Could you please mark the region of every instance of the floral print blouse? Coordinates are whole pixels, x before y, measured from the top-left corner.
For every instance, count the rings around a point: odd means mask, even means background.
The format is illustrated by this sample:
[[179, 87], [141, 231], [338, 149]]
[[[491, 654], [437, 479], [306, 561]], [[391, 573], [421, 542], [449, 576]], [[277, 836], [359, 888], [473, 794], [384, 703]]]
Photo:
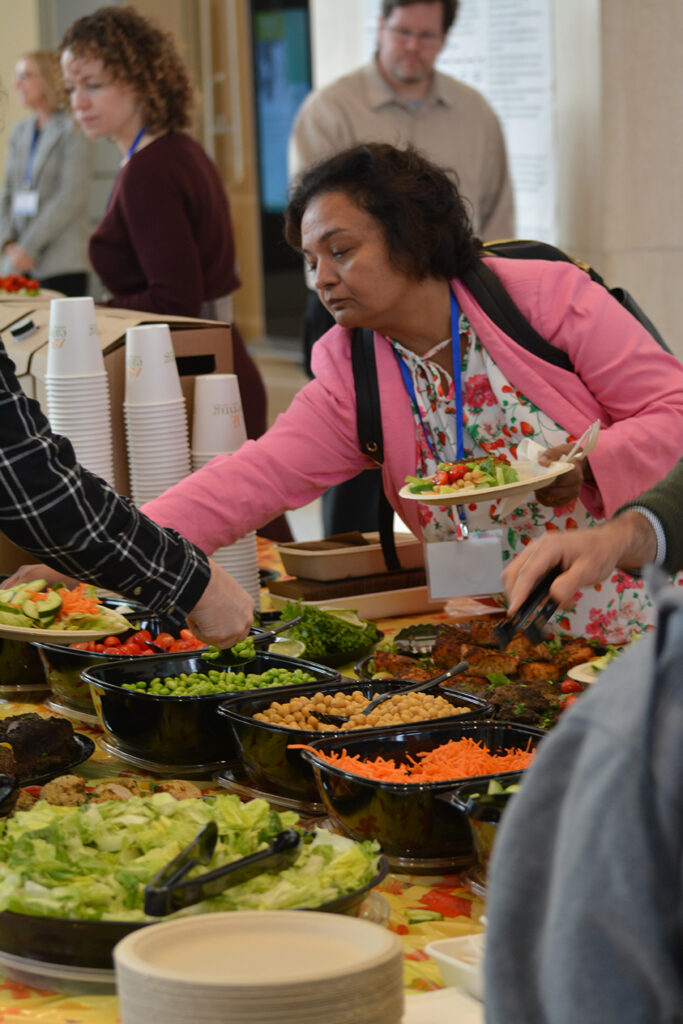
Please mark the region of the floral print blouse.
[[[509, 382], [477, 338], [464, 313], [459, 318], [460, 339], [464, 349], [461, 366], [463, 404], [465, 457], [498, 454], [514, 459], [519, 441], [528, 436], [546, 448], [575, 440]], [[642, 581], [617, 570], [610, 579], [577, 594], [573, 607], [558, 614], [551, 626], [559, 633], [592, 638], [603, 643], [629, 642], [633, 633], [654, 623], [654, 609]], [[435, 363], [420, 357], [395, 341], [390, 341], [395, 352], [409, 368], [416, 398], [412, 403], [416, 429], [416, 475], [425, 477], [435, 472], [438, 463], [456, 461], [456, 411], [452, 376]], [[501, 519], [499, 501], [465, 505], [469, 530], [501, 528], [504, 563], [520, 551], [530, 540], [548, 530], [585, 528], [597, 523], [578, 498], [562, 508], [551, 509], [538, 503], [522, 495], [516, 508]], [[420, 506], [420, 520], [425, 542], [454, 539], [458, 534], [458, 513], [456, 507]]]

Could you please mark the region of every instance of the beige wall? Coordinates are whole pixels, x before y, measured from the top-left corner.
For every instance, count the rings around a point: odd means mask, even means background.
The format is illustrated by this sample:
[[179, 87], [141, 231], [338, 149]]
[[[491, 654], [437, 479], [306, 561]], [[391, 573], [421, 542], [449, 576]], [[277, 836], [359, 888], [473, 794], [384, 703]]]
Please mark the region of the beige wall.
[[26, 112], [17, 100], [12, 84], [12, 75], [17, 59], [25, 52], [39, 48], [38, 4], [36, 0], [0, 0], [0, 69], [0, 169], [4, 167], [9, 130]]
[[679, 0], [602, 0], [602, 135], [603, 267], [608, 280], [618, 282], [633, 293], [679, 357], [683, 358], [683, 321], [679, 305], [679, 290], [683, 277], [683, 62], [680, 51], [683, 40], [683, 3]]

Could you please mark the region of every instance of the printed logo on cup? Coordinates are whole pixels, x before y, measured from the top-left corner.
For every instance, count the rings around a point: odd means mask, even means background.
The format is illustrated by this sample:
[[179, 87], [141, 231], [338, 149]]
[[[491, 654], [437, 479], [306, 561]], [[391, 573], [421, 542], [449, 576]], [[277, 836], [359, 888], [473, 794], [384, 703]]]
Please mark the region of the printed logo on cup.
[[98, 331], [97, 324], [95, 323], [91, 323], [89, 324], [89, 328], [88, 330], [89, 336], [98, 335]]
[[231, 416], [234, 422], [240, 422], [242, 411], [240, 402], [232, 403], [225, 402], [221, 403], [214, 403], [213, 408], [213, 416]]
[[165, 352], [163, 357], [164, 363], [168, 363], [175, 362], [175, 354], [172, 349]]
[[61, 348], [65, 343], [67, 332], [66, 326], [57, 325], [51, 327], [49, 337], [49, 343], [52, 348]]
[[143, 361], [140, 356], [132, 356], [127, 361], [127, 372], [129, 377], [138, 377], [142, 371]]

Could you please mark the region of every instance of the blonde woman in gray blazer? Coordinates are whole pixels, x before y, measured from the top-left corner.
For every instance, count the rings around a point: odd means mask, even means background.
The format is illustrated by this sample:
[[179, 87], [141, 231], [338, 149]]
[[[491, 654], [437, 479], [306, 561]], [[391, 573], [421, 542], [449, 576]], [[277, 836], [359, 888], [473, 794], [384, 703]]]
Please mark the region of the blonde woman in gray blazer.
[[87, 241], [89, 233], [89, 188], [93, 165], [92, 146], [76, 126], [65, 107], [69, 104], [61, 83], [61, 72], [56, 54], [48, 51], [37, 51], [25, 55], [18, 61], [14, 76], [14, 85], [24, 105], [33, 111], [32, 115], [20, 121], [11, 132], [3, 184], [0, 194], [0, 250], [2, 257], [0, 272], [4, 275], [15, 273], [37, 279], [44, 286], [70, 295], [86, 294], [88, 281]]

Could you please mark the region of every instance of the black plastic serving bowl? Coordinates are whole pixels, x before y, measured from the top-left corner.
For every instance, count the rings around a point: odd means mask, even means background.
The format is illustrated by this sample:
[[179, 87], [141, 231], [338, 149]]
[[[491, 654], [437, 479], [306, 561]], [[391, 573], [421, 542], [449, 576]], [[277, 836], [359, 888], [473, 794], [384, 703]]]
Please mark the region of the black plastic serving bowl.
[[513, 794], [507, 796], [503, 793], [495, 797], [493, 801], [486, 797], [488, 786], [491, 780], [497, 781], [503, 788], [520, 783], [524, 776], [524, 771], [489, 776], [485, 779], [477, 778], [461, 783], [449, 792], [440, 794], [438, 798], [448, 805], [454, 814], [465, 816], [471, 833], [476, 862], [485, 879], [499, 825], [507, 805]]
[[[71, 648], [68, 643], [57, 643], [34, 641], [33, 645], [37, 650], [43, 667], [45, 678], [54, 696], [67, 706], [76, 710], [94, 713], [94, 708], [88, 685], [81, 679], [81, 673], [89, 667], [127, 661], [131, 656], [104, 652], [93, 652]], [[164, 631], [177, 636], [181, 627], [175, 622], [146, 610], [126, 615], [135, 627], [129, 631], [118, 635], [122, 642], [139, 629], [148, 629], [153, 637]], [[141, 654], [140, 659], [151, 656]], [[177, 657], [169, 652], [168, 657]], [[182, 655], [188, 652], [177, 652]]]
[[[218, 709], [228, 693], [183, 696], [150, 694], [123, 688], [123, 684], [195, 672], [206, 673], [216, 667], [215, 663], [202, 658], [198, 652], [167, 656], [158, 655], [121, 659], [116, 663], [87, 668], [83, 673], [83, 679], [89, 686], [96, 712], [103, 728], [113, 736], [123, 753], [140, 760], [166, 766], [188, 767], [230, 761], [235, 757], [235, 743], [225, 720], [218, 715]], [[259, 652], [254, 658], [238, 666], [219, 668], [227, 672], [262, 673], [272, 668], [301, 669], [315, 677], [321, 684], [337, 682], [339, 672], [303, 660]], [[268, 693], [290, 694], [295, 687], [282, 686], [269, 688]]]
[[[82, 672], [92, 666], [118, 664], [129, 659], [130, 655], [102, 652], [93, 652], [71, 648], [66, 644], [34, 641], [33, 645], [37, 650], [42, 666], [41, 672], [55, 697], [68, 707], [74, 710], [93, 714], [95, 710], [88, 684], [82, 680]], [[131, 631], [118, 635], [122, 641], [141, 629], [149, 629], [153, 638], [163, 631], [177, 637], [183, 625], [148, 610], [140, 609], [126, 616], [135, 625]], [[195, 651], [168, 652], [160, 657], [177, 658], [200, 652], [199, 648]], [[249, 634], [256, 637], [265, 631], [254, 626]], [[151, 658], [152, 654], [136, 656], [138, 660]], [[112, 607], [111, 602], [102, 602]]]
[[[301, 750], [289, 749], [291, 744], [308, 744], [329, 736], [354, 737], [360, 734], [367, 736], [395, 732], [399, 727], [339, 731], [301, 730], [272, 724], [254, 719], [253, 715], [264, 710], [274, 701], [283, 702], [297, 696], [310, 697], [322, 688], [314, 683], [287, 688], [286, 698], [270, 691], [261, 690], [234, 694], [224, 698], [218, 713], [227, 719], [232, 730], [244, 775], [251, 784], [267, 792], [307, 802], [318, 801], [318, 789], [311, 765], [301, 757]], [[467, 709], [441, 721], [453, 722], [485, 717], [491, 713], [491, 707], [481, 698], [453, 690], [440, 691], [440, 695], [456, 708], [461, 707]], [[392, 679], [376, 680], [345, 680], [336, 686], [323, 688], [328, 691], [351, 693], [359, 689], [367, 698], [406, 687], [405, 681]]]
[[[29, 642], [4, 637], [0, 637], [0, 696], [10, 696], [10, 688], [22, 691], [28, 696], [28, 691], [45, 691], [48, 685], [46, 681], [42, 665], [38, 654]], [[0, 576], [0, 588], [4, 586], [4, 581], [8, 578], [6, 574]]]
[[[474, 853], [468, 820], [463, 812], [438, 797], [468, 779], [451, 779], [441, 782], [412, 784], [384, 782], [361, 777], [329, 764], [317, 757], [315, 752], [303, 751], [302, 756], [312, 766], [321, 800], [334, 824], [347, 835], [355, 839], [377, 838], [392, 867], [410, 866], [412, 870], [435, 868], [441, 864], [462, 864], [473, 861]], [[546, 732], [529, 726], [487, 720], [453, 723], [433, 723], [371, 734], [347, 734], [315, 741], [312, 745], [323, 753], [346, 751], [363, 759], [371, 759], [380, 756], [401, 763], [423, 751], [429, 751], [449, 741], [470, 737], [496, 752], [515, 747], [535, 748]], [[480, 786], [486, 787], [490, 775], [476, 777]], [[495, 777], [502, 781], [516, 773], [498, 773]]]

